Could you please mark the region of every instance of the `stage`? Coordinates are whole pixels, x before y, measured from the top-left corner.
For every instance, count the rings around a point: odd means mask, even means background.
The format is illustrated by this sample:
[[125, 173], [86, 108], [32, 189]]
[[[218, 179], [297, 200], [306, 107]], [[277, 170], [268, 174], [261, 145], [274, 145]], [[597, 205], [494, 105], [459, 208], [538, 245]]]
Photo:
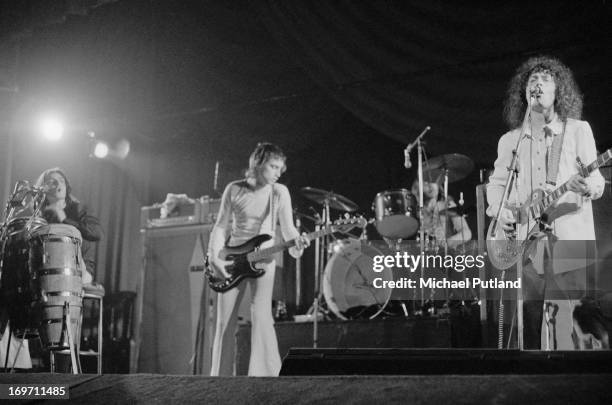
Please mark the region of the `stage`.
[[219, 378], [195, 376], [177, 376], [142, 374], [126, 375], [100, 375], [1, 374], [0, 384], [68, 384], [71, 403], [96, 404], [121, 403], [231, 403], [289, 403], [293, 404], [310, 403], [398, 403], [431, 404], [445, 403], [464, 404], [482, 403], [505, 404], [536, 403], [540, 404], [585, 403], [603, 404], [612, 402], [612, 394], [609, 388], [612, 374], [500, 375], [431, 375], [385, 376], [327, 376], [262, 378], [234, 377]]

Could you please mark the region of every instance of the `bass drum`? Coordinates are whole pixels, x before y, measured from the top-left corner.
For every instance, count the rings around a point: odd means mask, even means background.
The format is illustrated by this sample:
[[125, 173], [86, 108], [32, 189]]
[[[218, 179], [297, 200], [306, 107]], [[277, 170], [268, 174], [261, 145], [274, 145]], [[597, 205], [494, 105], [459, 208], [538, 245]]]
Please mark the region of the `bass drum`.
[[335, 315], [344, 320], [358, 318], [364, 318], [373, 319], [381, 313], [389, 301], [392, 292], [390, 288], [374, 288], [375, 279], [380, 279], [375, 282], [382, 285], [382, 281], [390, 281], [394, 279], [391, 268], [386, 267], [380, 272], [373, 272], [374, 256], [383, 256], [381, 252], [364, 241], [355, 239], [335, 241], [331, 246], [333, 250], [333, 255], [326, 265], [323, 280], [323, 292], [328, 307]]

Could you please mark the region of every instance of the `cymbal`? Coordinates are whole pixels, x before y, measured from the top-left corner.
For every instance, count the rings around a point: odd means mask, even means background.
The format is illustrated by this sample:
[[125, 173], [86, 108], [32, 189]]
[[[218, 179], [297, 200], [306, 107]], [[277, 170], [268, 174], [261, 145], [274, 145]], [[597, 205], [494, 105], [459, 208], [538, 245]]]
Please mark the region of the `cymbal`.
[[304, 197], [320, 205], [325, 205], [326, 200], [329, 204], [330, 208], [342, 211], [353, 212], [358, 209], [358, 205], [349, 199], [339, 194], [330, 191], [309, 187], [303, 187], [300, 191]]
[[474, 162], [468, 157], [461, 154], [454, 153], [452, 154], [446, 154], [429, 159], [424, 166], [423, 169], [425, 180], [434, 182], [439, 179], [442, 180], [446, 169], [448, 172], [448, 178], [449, 182], [454, 182], [465, 178], [474, 168]]
[[[448, 208], [448, 212], [450, 216], [460, 215], [464, 215], [476, 213], [476, 207], [472, 205], [468, 206], [456, 206], [450, 207]], [[441, 215], [446, 215], [447, 211], [447, 209], [443, 209], [438, 212]]]

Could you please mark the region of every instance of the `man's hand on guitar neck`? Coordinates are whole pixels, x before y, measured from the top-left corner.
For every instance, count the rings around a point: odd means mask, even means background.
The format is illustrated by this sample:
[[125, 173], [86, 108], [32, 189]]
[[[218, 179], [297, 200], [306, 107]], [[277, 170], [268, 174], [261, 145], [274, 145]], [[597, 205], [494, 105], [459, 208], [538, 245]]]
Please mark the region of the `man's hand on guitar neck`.
[[582, 196], [589, 197], [591, 196], [591, 194], [589, 186], [585, 179], [579, 174], [575, 174], [567, 181], [567, 185], [569, 190], [574, 192]]
[[308, 237], [306, 232], [303, 232], [299, 237], [295, 239], [295, 246], [297, 250], [302, 250], [310, 246], [310, 240]]

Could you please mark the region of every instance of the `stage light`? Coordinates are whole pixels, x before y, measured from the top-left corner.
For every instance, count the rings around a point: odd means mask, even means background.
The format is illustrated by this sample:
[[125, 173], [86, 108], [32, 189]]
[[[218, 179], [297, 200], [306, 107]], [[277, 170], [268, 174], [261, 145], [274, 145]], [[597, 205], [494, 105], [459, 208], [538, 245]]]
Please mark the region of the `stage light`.
[[41, 121], [40, 128], [41, 132], [43, 136], [49, 140], [53, 141], [57, 141], [62, 138], [64, 130], [63, 124], [60, 120], [55, 117], [46, 117]]
[[130, 143], [126, 139], [122, 139], [116, 142], [111, 145], [109, 142], [98, 139], [97, 134], [92, 131], [88, 131], [87, 134], [90, 144], [90, 157], [95, 157], [99, 159], [103, 159], [124, 160], [128, 155], [130, 151]]
[[121, 140], [117, 142], [114, 152], [115, 156], [122, 160], [126, 158], [128, 155], [130, 151], [130, 142], [124, 139], [121, 139]]
[[94, 156], [100, 159], [101, 159], [105, 158], [108, 154], [109, 152], [109, 148], [107, 144], [103, 142], [97, 142], [95, 145], [93, 155], [94, 153]]

